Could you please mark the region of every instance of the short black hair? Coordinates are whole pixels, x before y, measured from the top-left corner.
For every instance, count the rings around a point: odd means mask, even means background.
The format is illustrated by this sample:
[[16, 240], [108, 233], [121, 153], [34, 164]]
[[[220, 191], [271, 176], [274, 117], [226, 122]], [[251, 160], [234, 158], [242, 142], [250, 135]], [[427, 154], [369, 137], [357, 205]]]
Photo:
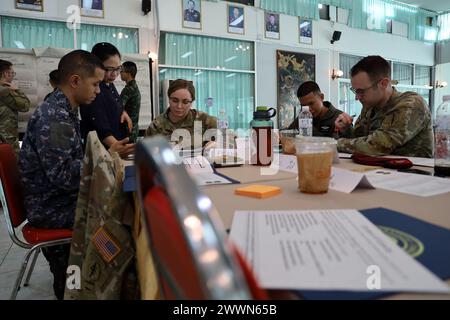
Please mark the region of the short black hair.
[[56, 85], [58, 82], [58, 70], [56, 69], [54, 70], [52, 70], [49, 74], [49, 79], [55, 83]]
[[0, 59], [0, 76], [5, 72], [9, 70], [12, 66], [12, 63], [9, 61]]
[[130, 73], [133, 78], [135, 78], [137, 73], [137, 66], [134, 62], [130, 61], [127, 61], [122, 64], [123, 70], [125, 72], [126, 72]]
[[303, 82], [299, 87], [297, 91], [297, 97], [300, 98], [305, 96], [312, 92], [316, 94], [322, 93], [321, 92], [321, 90], [317, 83], [313, 81], [305, 81], [307, 82]]
[[355, 76], [361, 72], [366, 72], [371, 80], [375, 81], [379, 80], [383, 78], [391, 78], [391, 68], [389, 63], [385, 59], [380, 56], [376, 55], [377, 56], [367, 56], [361, 60], [351, 68], [351, 77]]
[[95, 75], [96, 68], [104, 69], [102, 62], [94, 55], [84, 50], [74, 50], [62, 57], [58, 65], [58, 84], [64, 84], [71, 76], [75, 74], [79, 75], [83, 77], [91, 77]]
[[91, 53], [98, 57], [101, 61], [102, 62], [106, 61], [108, 59], [113, 56], [118, 55], [121, 60], [121, 55], [118, 49], [113, 45], [109, 43], [105, 42], [102, 42], [100, 43], [95, 44], [91, 51]]

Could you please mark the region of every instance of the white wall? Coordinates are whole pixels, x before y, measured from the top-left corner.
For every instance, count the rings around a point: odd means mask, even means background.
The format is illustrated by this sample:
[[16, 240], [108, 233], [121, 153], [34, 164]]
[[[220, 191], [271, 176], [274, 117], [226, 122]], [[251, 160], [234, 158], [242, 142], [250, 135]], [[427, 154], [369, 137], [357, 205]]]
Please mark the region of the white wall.
[[[161, 31], [165, 31], [241, 39], [255, 42], [256, 56], [256, 70], [257, 74], [256, 101], [258, 105], [277, 106], [276, 71], [276, 49], [316, 54], [316, 80], [324, 92], [327, 99], [337, 106], [338, 98], [338, 81], [331, 80], [331, 69], [339, 67], [339, 52], [363, 56], [377, 54], [389, 59], [432, 66], [434, 62], [434, 45], [411, 40], [398, 36], [350, 28], [345, 25], [322, 20], [313, 21], [313, 45], [300, 44], [298, 40], [298, 18], [286, 15], [280, 15], [280, 40], [264, 39], [264, 11], [257, 8], [245, 6], [245, 34], [241, 36], [227, 33], [227, 3], [222, 1], [217, 3], [202, 1], [202, 30], [182, 28], [182, 9], [181, 0], [158, 0], [160, 27]], [[340, 40], [332, 45], [330, 42], [334, 29], [342, 32]]]

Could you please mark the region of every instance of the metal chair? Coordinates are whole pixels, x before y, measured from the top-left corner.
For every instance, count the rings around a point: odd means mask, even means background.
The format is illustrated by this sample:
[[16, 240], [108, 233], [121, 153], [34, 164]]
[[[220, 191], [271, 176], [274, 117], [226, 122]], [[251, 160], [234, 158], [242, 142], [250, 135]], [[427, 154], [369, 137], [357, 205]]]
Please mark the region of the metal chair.
[[266, 292], [258, 287], [252, 273], [238, 252], [228, 239], [224, 228], [209, 198], [201, 192], [186, 170], [180, 158], [176, 156], [168, 142], [162, 136], [142, 140], [137, 146], [135, 159], [138, 183], [138, 190], [144, 221], [149, 237], [149, 246], [154, 260], [160, 287], [163, 297], [169, 299], [267, 299]]
[[[66, 229], [51, 229], [37, 228], [30, 225], [26, 220], [23, 199], [23, 195], [19, 175], [16, 156], [10, 144], [0, 144], [0, 197], [9, 235], [12, 241], [17, 245], [28, 250], [24, 258], [18, 275], [10, 297], [11, 301], [15, 299], [20, 288], [30, 257], [34, 254], [33, 258], [23, 285], [27, 287], [38, 256], [42, 248], [61, 244], [70, 243], [72, 235], [72, 230]], [[17, 232], [21, 232], [23, 236], [24, 240], [19, 239]]]

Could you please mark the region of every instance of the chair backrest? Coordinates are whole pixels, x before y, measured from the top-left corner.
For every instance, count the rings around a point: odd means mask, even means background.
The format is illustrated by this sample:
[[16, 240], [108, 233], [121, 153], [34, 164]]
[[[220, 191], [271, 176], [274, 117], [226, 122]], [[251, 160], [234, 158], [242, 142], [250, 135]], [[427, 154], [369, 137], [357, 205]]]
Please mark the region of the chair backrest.
[[145, 225], [148, 231], [150, 248], [155, 262], [161, 288], [165, 297], [171, 299], [244, 299], [265, 298], [264, 295], [255, 294], [256, 283], [249, 272], [243, 268], [239, 257], [229, 240], [216, 211], [208, 197], [201, 193], [198, 187], [189, 175], [180, 159], [172, 150], [168, 142], [162, 136], [143, 140], [137, 145], [135, 161], [137, 169], [138, 191], [142, 206]]
[[21, 183], [20, 181], [16, 155], [11, 145], [7, 144], [0, 144], [0, 198], [5, 211], [5, 218], [10, 221], [13, 228], [17, 227], [26, 219], [23, 201], [23, 197]]

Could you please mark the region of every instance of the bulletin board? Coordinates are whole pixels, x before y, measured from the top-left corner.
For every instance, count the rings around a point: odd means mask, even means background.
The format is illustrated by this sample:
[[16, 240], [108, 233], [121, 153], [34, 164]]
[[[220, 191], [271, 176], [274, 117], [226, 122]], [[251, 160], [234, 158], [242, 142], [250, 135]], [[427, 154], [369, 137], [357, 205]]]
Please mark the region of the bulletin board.
[[[13, 83], [19, 87], [27, 96], [31, 102], [31, 107], [29, 112], [25, 113], [19, 113], [19, 132], [25, 132], [27, 123], [37, 106], [52, 89], [48, 81], [48, 75], [52, 70], [57, 69], [60, 58], [70, 51], [70, 49], [48, 47], [44, 48], [22, 49], [14, 49], [0, 48], [0, 59], [6, 60], [11, 62], [16, 73]], [[141, 95], [141, 105], [139, 123], [140, 129], [146, 129], [149, 125], [151, 121], [150, 84], [148, 59], [146, 55], [130, 54], [122, 54], [122, 62], [129, 61], [136, 62], [138, 71], [136, 79]], [[118, 78], [114, 83], [119, 94], [126, 84]]]

